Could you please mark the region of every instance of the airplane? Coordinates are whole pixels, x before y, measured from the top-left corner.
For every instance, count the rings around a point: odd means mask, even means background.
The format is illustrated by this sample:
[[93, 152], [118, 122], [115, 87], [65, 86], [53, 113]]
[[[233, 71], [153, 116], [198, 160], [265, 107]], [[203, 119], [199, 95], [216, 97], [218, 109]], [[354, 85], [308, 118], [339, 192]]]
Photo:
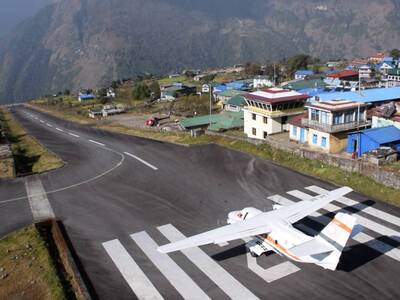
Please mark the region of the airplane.
[[325, 194], [287, 206], [274, 205], [273, 210], [266, 212], [250, 207], [228, 213], [227, 225], [175, 242], [170, 243], [156, 249], [163, 254], [213, 243], [217, 244], [239, 239], [254, 237], [245, 245], [252, 256], [257, 257], [271, 250], [279, 255], [300, 263], [312, 263], [330, 270], [336, 270], [343, 250], [352, 232], [356, 222], [356, 218], [348, 214], [340, 212], [336, 214], [329, 224], [316, 236], [309, 236], [291, 225], [352, 191], [350, 187], [342, 187]]

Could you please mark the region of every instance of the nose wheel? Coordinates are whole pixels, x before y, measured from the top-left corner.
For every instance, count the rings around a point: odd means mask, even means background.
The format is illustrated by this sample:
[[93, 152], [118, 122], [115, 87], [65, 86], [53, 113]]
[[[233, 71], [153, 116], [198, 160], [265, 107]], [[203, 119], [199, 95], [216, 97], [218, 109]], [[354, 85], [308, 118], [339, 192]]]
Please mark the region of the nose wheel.
[[256, 258], [260, 256], [260, 255], [255, 253], [250, 250], [249, 251], [252, 257]]

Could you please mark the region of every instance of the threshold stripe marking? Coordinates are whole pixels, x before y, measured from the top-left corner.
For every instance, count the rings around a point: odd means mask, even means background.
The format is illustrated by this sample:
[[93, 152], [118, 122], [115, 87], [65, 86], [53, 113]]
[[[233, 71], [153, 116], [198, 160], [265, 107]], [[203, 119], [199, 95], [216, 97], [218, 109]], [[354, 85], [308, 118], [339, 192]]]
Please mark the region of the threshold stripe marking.
[[[336, 200], [336, 201], [346, 205], [351, 206], [363, 212], [371, 215], [382, 220], [393, 224], [400, 227], [400, 218], [391, 214], [385, 212], [370, 206], [364, 204], [353, 200], [346, 197], [342, 197]], [[324, 194], [329, 192], [330, 191], [324, 189], [317, 186], [308, 186], [310, 187], [306, 187], [306, 189], [316, 193], [319, 194]]]
[[77, 135], [72, 133], [67, 133], [70, 135], [74, 137], [78, 138], [81, 137]]
[[40, 120], [41, 123], [46, 123], [42, 120]]
[[53, 127], [51, 124], [47, 123], [45, 124], [49, 127]]
[[[357, 220], [357, 224], [359, 224], [367, 228], [384, 236], [386, 236], [396, 241], [400, 242], [399, 232], [388, 227], [380, 224], [374, 221], [368, 219], [362, 216], [357, 214], [356, 216]], [[350, 210], [342, 208], [333, 204], [329, 204], [322, 208], [333, 213], [335, 211], [353, 214]], [[314, 196], [295, 190], [287, 193], [293, 196], [302, 200], [308, 200], [313, 198]]]
[[39, 221], [51, 218], [55, 218], [55, 215], [50, 204], [43, 186], [41, 180], [36, 177], [31, 177], [26, 179], [25, 186], [28, 197], [29, 204], [30, 206], [34, 221]]
[[128, 152], [125, 152], [123, 153], [135, 159], [149, 167], [154, 170], [158, 170], [158, 168], [144, 160]]
[[131, 237], [152, 262], [174, 287], [182, 296], [185, 299], [210, 299], [200, 287], [166, 254], [163, 254], [157, 251], [158, 245], [145, 231], [133, 234], [132, 233]]
[[129, 254], [120, 241], [116, 239], [106, 242], [102, 244], [106, 251], [130, 287], [137, 297], [139, 299], [164, 299], [148, 278]]
[[[206, 275], [225, 293], [232, 299], [259, 299], [238, 281], [202, 250], [198, 247], [191, 248], [182, 250], [180, 251]], [[156, 228], [171, 242], [175, 242], [186, 238], [183, 234], [170, 224]]]
[[104, 147], [106, 145], [104, 144], [93, 140], [89, 140], [89, 142], [99, 145]]
[[58, 128], [56, 128], [57, 131], [64, 132], [62, 129]]

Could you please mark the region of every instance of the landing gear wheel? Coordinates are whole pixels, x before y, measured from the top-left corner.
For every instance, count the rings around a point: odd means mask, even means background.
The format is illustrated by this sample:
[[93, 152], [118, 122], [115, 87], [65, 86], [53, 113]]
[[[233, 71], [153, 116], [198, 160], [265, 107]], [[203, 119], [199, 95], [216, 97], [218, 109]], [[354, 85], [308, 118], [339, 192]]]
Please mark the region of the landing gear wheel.
[[255, 258], [256, 258], [260, 256], [255, 253], [251, 251], [250, 252], [251, 256]]

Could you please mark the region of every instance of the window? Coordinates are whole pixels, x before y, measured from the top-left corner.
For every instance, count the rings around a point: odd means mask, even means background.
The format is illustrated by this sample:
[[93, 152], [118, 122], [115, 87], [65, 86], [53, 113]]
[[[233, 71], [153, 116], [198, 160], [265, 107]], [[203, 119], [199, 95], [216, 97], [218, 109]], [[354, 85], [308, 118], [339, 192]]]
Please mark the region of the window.
[[314, 109], [312, 109], [311, 112], [311, 120], [318, 121], [319, 123], [320, 117], [320, 111], [318, 111]]
[[268, 123], [268, 118], [267, 117], [263, 117], [263, 123], [266, 124]]
[[323, 111], [321, 113], [321, 123], [326, 124], [328, 123], [328, 113]]
[[264, 131], [263, 133], [263, 137], [265, 140], [268, 136], [268, 133]]
[[335, 113], [334, 118], [333, 122], [335, 126], [336, 125], [343, 123], [342, 120], [342, 114], [336, 114]]
[[326, 148], [327, 144], [327, 138], [326, 137], [322, 137], [321, 140], [321, 147]]
[[254, 136], [258, 135], [257, 134], [256, 128], [252, 128], [252, 135]]
[[297, 127], [296, 126], [292, 126], [292, 136], [296, 137], [297, 135]]
[[313, 134], [312, 143], [315, 145], [317, 145], [318, 141], [318, 137], [317, 134]]
[[252, 120], [256, 120], [256, 114], [252, 114]]
[[345, 115], [345, 121], [343, 122], [348, 123], [350, 123], [354, 121], [353, 119], [354, 117], [354, 112], [346, 112]]

